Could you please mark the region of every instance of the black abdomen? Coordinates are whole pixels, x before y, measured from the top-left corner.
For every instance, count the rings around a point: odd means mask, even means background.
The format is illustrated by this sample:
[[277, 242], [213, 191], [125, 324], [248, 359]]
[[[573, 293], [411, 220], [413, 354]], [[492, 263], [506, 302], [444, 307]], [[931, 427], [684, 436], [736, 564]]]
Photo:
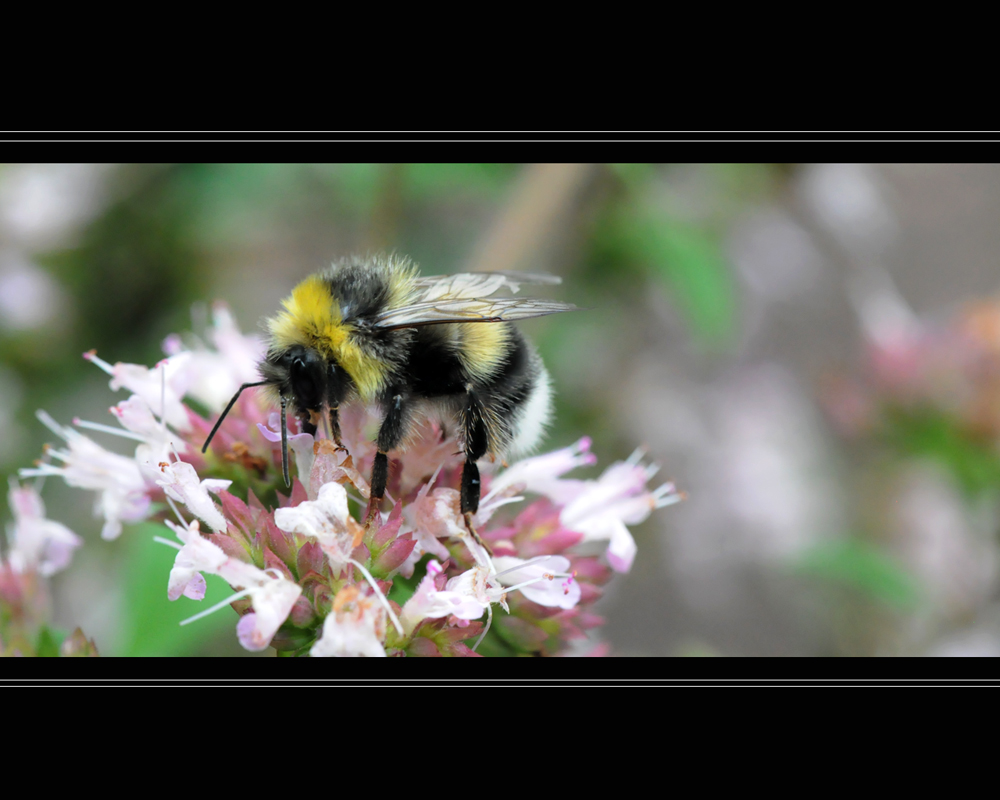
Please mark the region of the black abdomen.
[[[466, 446], [479, 455], [483, 452], [502, 453], [509, 447], [515, 433], [514, 426], [520, 411], [528, 399], [540, 372], [540, 363], [523, 337], [513, 326], [509, 326], [503, 339], [503, 348], [496, 362], [496, 368], [486, 376], [477, 376], [470, 373], [455, 343], [457, 337], [443, 325], [417, 328], [408, 362], [407, 381], [414, 398], [429, 400], [457, 420], [466, 440]], [[477, 323], [491, 325], [505, 323]]]

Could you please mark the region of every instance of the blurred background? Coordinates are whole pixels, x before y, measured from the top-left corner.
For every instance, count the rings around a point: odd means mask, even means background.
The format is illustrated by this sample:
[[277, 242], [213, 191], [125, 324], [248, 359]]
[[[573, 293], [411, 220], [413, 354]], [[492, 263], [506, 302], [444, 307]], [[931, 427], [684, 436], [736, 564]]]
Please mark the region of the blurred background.
[[[520, 327], [539, 347], [555, 381], [557, 412], [546, 450], [592, 436], [599, 470], [644, 444], [652, 461], [689, 496], [633, 529], [640, 553], [630, 574], [614, 577], [598, 607], [607, 623], [595, 633], [614, 655], [1000, 655], [1000, 538], [1000, 270], [1000, 167], [987, 165], [734, 164], [18, 165], [0, 166], [0, 470], [6, 478], [32, 463], [54, 437], [34, 416], [41, 407], [65, 424], [75, 417], [109, 423], [108, 407], [126, 396], [110, 393], [107, 376], [80, 358], [90, 348], [110, 362], [156, 363], [168, 333], [204, 330], [211, 300], [225, 300], [244, 331], [252, 333], [299, 279], [344, 254], [388, 249], [410, 255], [428, 275], [469, 270], [539, 270], [563, 276], [564, 283], [543, 293], [590, 310], [523, 322]], [[231, 613], [221, 612], [181, 631], [175, 622], [194, 611], [169, 607], [164, 592], [173, 550], [151, 544], [151, 530], [127, 529], [117, 542], [101, 542], [92, 496], [50, 478], [43, 491], [49, 514], [87, 539], [69, 568], [53, 578], [53, 623], [93, 637], [103, 655], [238, 653]]]

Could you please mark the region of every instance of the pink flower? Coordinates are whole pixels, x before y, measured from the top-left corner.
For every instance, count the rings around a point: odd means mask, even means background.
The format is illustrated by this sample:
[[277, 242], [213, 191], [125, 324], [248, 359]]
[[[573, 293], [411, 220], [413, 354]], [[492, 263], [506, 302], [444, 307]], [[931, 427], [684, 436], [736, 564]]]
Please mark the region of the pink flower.
[[[541, 605], [566, 609], [574, 607], [580, 601], [581, 589], [571, 575], [564, 571], [570, 567], [569, 559], [558, 556], [543, 556], [530, 560], [508, 557], [497, 558], [491, 563], [486, 558], [468, 570], [448, 580], [442, 590], [438, 588], [442, 571], [441, 565], [435, 560], [428, 562], [427, 573], [412, 596], [403, 607], [400, 619], [407, 636], [411, 636], [422, 620], [452, 616], [462, 620], [478, 620], [496, 602], [509, 613], [506, 597], [508, 592], [520, 591], [529, 599]], [[471, 551], [477, 555], [477, 548]]]
[[578, 467], [595, 465], [596, 457], [588, 451], [592, 443], [590, 437], [584, 437], [571, 446], [542, 455], [520, 460], [492, 479], [489, 492], [483, 499], [483, 505], [487, 505], [492, 498], [510, 488], [522, 487], [526, 490], [549, 497], [557, 504], [562, 504], [579, 492], [584, 481], [561, 478], [565, 473]]
[[8, 561], [15, 570], [21, 573], [35, 568], [41, 575], [49, 576], [68, 566], [74, 550], [82, 544], [83, 540], [64, 525], [46, 518], [43, 502], [36, 490], [30, 487], [21, 487], [12, 481], [9, 496], [9, 503], [14, 515], [14, 524], [8, 529], [9, 545]]
[[[153, 413], [147, 401], [138, 395], [132, 395], [126, 400], [121, 401], [110, 409], [111, 413], [115, 415], [122, 427], [149, 440], [154, 439], [169, 442], [178, 441], [178, 437], [170, 435]], [[179, 442], [179, 446], [183, 446], [183, 442]]]
[[670, 483], [665, 484], [653, 491], [647, 490], [647, 484], [658, 468], [640, 466], [638, 451], [628, 461], [611, 464], [597, 480], [568, 479], [561, 477], [570, 469], [595, 463], [589, 451], [590, 439], [583, 438], [573, 446], [518, 462], [493, 479], [476, 520], [481, 524], [492, 514], [492, 507], [505, 493], [517, 488], [545, 496], [562, 509], [559, 516], [561, 527], [584, 535], [584, 541], [605, 540], [609, 542], [607, 553], [608, 561], [617, 572], [628, 572], [636, 554], [636, 545], [626, 525], [637, 524], [645, 520], [653, 509], [669, 505], [683, 498]]
[[101, 536], [108, 541], [120, 536], [123, 521], [139, 521], [148, 515], [150, 507], [149, 489], [135, 461], [107, 450], [74, 429], [59, 425], [45, 411], [38, 411], [38, 417], [43, 423], [68, 443], [68, 450], [49, 448], [49, 455], [62, 462], [62, 466], [46, 463], [35, 468], [19, 470], [21, 477], [48, 475], [59, 475], [68, 485], [100, 492], [95, 504], [95, 513], [105, 519]]
[[317, 500], [300, 502], [297, 506], [277, 509], [274, 513], [275, 524], [280, 530], [299, 534], [317, 539], [335, 576], [340, 575], [349, 564], [361, 573], [371, 586], [376, 598], [397, 630], [402, 635], [402, 626], [367, 568], [352, 557], [352, 552], [361, 542], [365, 529], [350, 515], [345, 488], [337, 483], [327, 483], [321, 488]]
[[[506, 591], [491, 568], [478, 564], [470, 569], [449, 580], [444, 587], [446, 592], [453, 593], [478, 606], [478, 614], [472, 616], [454, 615], [464, 619], [477, 619], [494, 603], [499, 603], [505, 611], [509, 611], [506, 601]], [[470, 604], [465, 607], [471, 610], [474, 606]]]
[[543, 606], [570, 609], [579, 603], [581, 596], [580, 586], [567, 571], [570, 567], [570, 560], [564, 557], [553, 555], [529, 560], [508, 556], [495, 557], [494, 562], [498, 577], [505, 586], [510, 587], [518, 586], [522, 594], [531, 601]]
[[227, 307], [221, 303], [215, 303], [212, 308], [212, 326], [208, 331], [208, 336], [215, 349], [202, 348], [185, 351], [178, 340], [168, 339], [163, 349], [170, 355], [185, 355], [186, 360], [176, 376], [175, 385], [182, 394], [197, 400], [213, 413], [221, 411], [242, 384], [259, 380], [258, 366], [265, 353], [266, 349], [261, 337], [244, 335], [240, 332]]
[[[477, 588], [471, 578], [468, 582], [468, 591], [450, 589], [441, 591], [437, 587], [437, 579], [442, 573], [441, 564], [435, 560], [430, 560], [427, 566], [427, 572], [415, 592], [402, 608], [400, 620], [406, 635], [410, 637], [422, 620], [446, 617], [452, 615], [459, 619], [472, 620], [480, 618], [489, 602], [484, 590], [482, 597], [476, 595]], [[458, 588], [466, 588], [464, 584]]]
[[242, 646], [249, 651], [262, 651], [268, 647], [275, 634], [288, 617], [296, 601], [301, 594], [301, 588], [296, 584], [282, 578], [277, 578], [258, 570], [263, 577], [254, 580], [259, 582], [246, 588], [252, 599], [254, 611], [244, 615], [237, 626], [237, 636]]
[[[240, 597], [249, 595], [253, 604], [253, 611], [243, 616], [237, 626], [237, 635], [243, 647], [252, 651], [260, 651], [268, 646], [278, 629], [288, 617], [302, 590], [297, 584], [228, 555], [218, 546], [201, 536], [198, 521], [193, 521], [185, 528], [167, 522], [184, 544], [179, 550], [168, 584], [168, 599], [175, 600], [183, 594], [194, 599], [203, 599], [205, 589], [204, 577], [198, 573], [206, 572], [220, 576], [235, 589], [242, 589], [236, 596], [223, 602], [223, 606]], [[217, 606], [191, 618], [188, 622], [215, 610]]]
[[663, 507], [680, 501], [683, 497], [670, 482], [651, 492], [646, 487], [648, 480], [656, 471], [656, 467], [641, 467], [636, 456], [629, 460], [613, 464], [595, 481], [584, 481], [573, 498], [568, 501], [560, 514], [560, 522], [563, 527], [584, 534], [584, 541], [609, 540], [607, 555], [609, 564], [618, 572], [628, 572], [636, 554], [636, 545], [626, 525], [642, 523], [655, 508]]
[[453, 437], [443, 438], [439, 423], [426, 419], [422, 424], [416, 426], [411, 436], [411, 441], [400, 454], [399, 463], [399, 494], [404, 497], [420, 486], [439, 469], [460, 466], [463, 461], [460, 448]]
[[157, 483], [169, 497], [186, 505], [193, 514], [208, 524], [212, 530], [220, 533], [226, 531], [227, 523], [222, 513], [211, 499], [210, 492], [215, 494], [229, 487], [233, 481], [217, 479], [207, 479], [199, 481], [197, 473], [191, 464], [181, 461], [168, 464], [163, 464], [159, 467], [163, 477]]
[[310, 651], [310, 656], [360, 657], [385, 657], [386, 613], [375, 598], [363, 596], [355, 585], [347, 585], [339, 591], [334, 600], [333, 610], [325, 619], [322, 635], [313, 645]]
[[222, 549], [201, 535], [199, 522], [195, 519], [185, 529], [166, 519], [165, 524], [169, 526], [184, 544], [177, 555], [168, 580], [168, 600], [175, 601], [182, 595], [201, 601], [205, 596], [206, 584], [201, 572], [205, 571], [211, 574], [218, 574], [218, 570], [229, 558]]
[[[428, 534], [435, 539], [456, 537], [460, 538], [468, 535], [460, 509], [460, 496], [458, 491], [452, 488], [442, 487], [430, 490], [431, 481], [421, 489], [412, 505], [412, 523], [420, 534]], [[425, 547], [426, 551], [438, 553], [432, 547], [444, 547], [436, 544]], [[445, 549], [442, 558], [449, 557]], [[421, 537], [417, 540], [423, 542], [425, 538]]]
[[343, 449], [338, 449], [332, 440], [324, 439], [315, 443], [312, 449], [312, 462], [308, 472], [308, 480], [307, 493], [310, 499], [315, 500], [321, 488], [326, 484], [332, 482], [343, 484], [348, 481], [356, 488], [363, 498], [368, 499], [370, 495], [370, 488], [366, 479], [352, 464], [351, 456]]
[[142, 365], [119, 362], [112, 366], [96, 356], [93, 351], [83, 356], [112, 376], [109, 387], [115, 391], [124, 388], [141, 397], [151, 409], [156, 410], [165, 421], [176, 430], [183, 432], [190, 428], [188, 413], [182, 401], [184, 390], [183, 371], [190, 354], [180, 353], [163, 360], [151, 369]]
[[360, 536], [364, 529], [350, 516], [345, 488], [337, 483], [327, 483], [320, 490], [317, 500], [300, 502], [297, 506], [277, 509], [274, 513], [275, 524], [282, 530], [316, 538], [325, 553], [335, 573], [339, 572], [351, 559], [351, 553], [360, 541]]
[[[171, 453], [182, 454], [188, 452], [188, 445], [162, 422], [155, 417], [147, 402], [138, 395], [133, 396], [111, 407], [110, 411], [118, 420], [122, 427], [140, 441], [135, 450], [135, 460], [144, 479], [148, 485], [154, 484], [161, 478], [159, 464], [170, 461]], [[104, 430], [104, 426], [94, 425], [73, 420], [77, 424], [84, 424], [89, 427]]]

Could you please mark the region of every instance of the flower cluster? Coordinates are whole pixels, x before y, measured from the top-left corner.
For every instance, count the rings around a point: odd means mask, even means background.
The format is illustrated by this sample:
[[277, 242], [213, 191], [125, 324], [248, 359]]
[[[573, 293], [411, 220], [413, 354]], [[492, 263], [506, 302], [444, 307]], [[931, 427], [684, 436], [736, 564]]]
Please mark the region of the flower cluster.
[[[473, 521], [478, 541], [462, 516], [457, 488], [462, 465], [459, 446], [432, 419], [425, 422], [410, 446], [391, 461], [386, 511], [366, 526], [360, 523], [368, 498], [377, 416], [359, 405], [340, 412], [342, 448], [321, 434], [302, 433], [291, 419], [288, 440], [295, 468], [290, 492], [281, 480], [280, 419], [257, 392], [243, 392], [203, 455], [200, 449], [220, 411], [241, 384], [255, 381], [263, 347], [259, 338], [241, 335], [224, 306], [216, 305], [208, 344], [187, 345], [176, 335], [165, 341], [166, 358], [154, 367], [107, 363], [92, 352], [84, 356], [111, 376], [111, 388], [131, 393], [111, 409], [119, 427], [78, 420], [66, 427], [40, 411], [39, 417], [65, 444], [48, 449], [48, 459], [20, 476], [59, 476], [69, 484], [95, 493], [95, 508], [107, 540], [120, 536], [124, 523], [160, 518], [174, 535], [157, 540], [178, 550], [166, 587], [169, 599], [205, 597], [205, 574], [218, 575], [237, 592], [224, 602], [240, 614], [235, 634], [246, 649], [329, 656], [558, 654], [602, 621], [590, 610], [613, 571], [628, 572], [637, 551], [628, 527], [682, 497], [670, 483], [647, 488], [656, 468], [643, 465], [639, 453], [588, 480], [565, 477], [571, 470], [595, 464], [589, 440], [491, 472], [484, 469], [482, 501]], [[62, 525], [45, 519], [40, 499], [29, 487], [13, 486], [10, 500], [17, 516], [7, 565], [47, 575], [66, 566], [79, 539]], [[111, 452], [83, 431], [123, 437], [136, 443], [132, 458]]]
[[85, 638], [79, 628], [57, 648], [47, 627], [50, 604], [45, 579], [69, 565], [74, 551], [83, 541], [63, 524], [46, 518], [44, 504], [37, 490], [30, 486], [21, 486], [12, 480], [9, 493], [9, 503], [15, 520], [8, 528], [7, 558], [0, 559], [0, 655], [97, 655], [96, 645]]

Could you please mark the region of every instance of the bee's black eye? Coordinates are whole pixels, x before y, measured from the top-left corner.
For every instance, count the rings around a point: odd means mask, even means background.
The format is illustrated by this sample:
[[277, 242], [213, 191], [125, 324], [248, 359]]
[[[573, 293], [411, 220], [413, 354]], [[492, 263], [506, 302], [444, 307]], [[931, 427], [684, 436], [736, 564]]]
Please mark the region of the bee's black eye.
[[307, 352], [293, 357], [289, 366], [291, 389], [296, 399], [296, 405], [301, 409], [317, 409], [322, 405], [326, 380], [323, 360], [317, 355]]

